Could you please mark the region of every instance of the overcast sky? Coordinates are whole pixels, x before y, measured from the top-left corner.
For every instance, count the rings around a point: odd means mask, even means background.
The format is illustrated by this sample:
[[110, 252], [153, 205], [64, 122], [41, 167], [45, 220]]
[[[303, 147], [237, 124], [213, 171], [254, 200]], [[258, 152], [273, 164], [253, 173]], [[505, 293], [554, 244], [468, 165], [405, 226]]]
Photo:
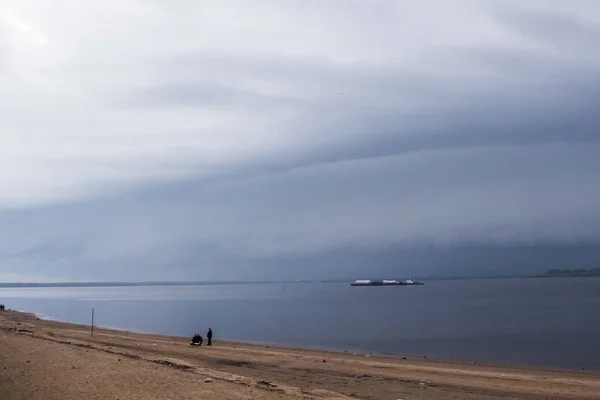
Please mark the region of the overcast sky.
[[288, 262], [350, 249], [375, 253], [393, 248], [540, 245], [544, 246], [597, 245], [600, 239], [600, 1], [421, 0], [417, 1], [370, 0], [237, 1], [157, 0], [1, 0], [0, 11], [0, 281], [210, 279], [257, 276], [251, 270], [262, 261], [282, 259], [280, 269], [295, 268], [300, 278], [303, 266]]

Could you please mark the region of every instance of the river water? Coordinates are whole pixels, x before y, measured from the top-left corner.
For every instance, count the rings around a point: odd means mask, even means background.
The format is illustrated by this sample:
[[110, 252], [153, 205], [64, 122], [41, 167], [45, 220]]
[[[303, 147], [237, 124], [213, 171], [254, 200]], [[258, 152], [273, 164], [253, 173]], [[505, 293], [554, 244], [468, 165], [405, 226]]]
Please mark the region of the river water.
[[191, 337], [196, 331], [203, 335], [210, 326], [214, 330], [217, 344], [219, 338], [244, 341], [356, 352], [367, 352], [455, 360], [600, 370], [600, 278], [566, 278], [562, 279], [505, 279], [450, 281], [428, 281], [425, 286], [352, 287], [347, 283], [316, 283], [180, 286], [136, 287], [18, 288], [0, 288], [0, 301], [10, 308], [34, 312], [51, 319], [90, 324], [92, 307], [97, 325], [141, 332], [186, 336]]

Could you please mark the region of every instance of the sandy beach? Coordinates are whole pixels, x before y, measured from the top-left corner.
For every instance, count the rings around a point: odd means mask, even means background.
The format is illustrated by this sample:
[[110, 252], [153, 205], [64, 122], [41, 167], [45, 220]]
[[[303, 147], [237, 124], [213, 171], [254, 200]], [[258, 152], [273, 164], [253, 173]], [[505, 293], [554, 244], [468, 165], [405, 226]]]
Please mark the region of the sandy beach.
[[0, 314], [0, 400], [101, 399], [395, 399], [600, 399], [600, 372], [562, 371], [436, 361], [364, 354], [325, 352], [223, 342], [216, 337], [213, 348], [189, 346], [189, 338], [156, 336], [102, 329], [95, 329], [93, 338], [87, 326], [40, 320], [30, 314], [9, 311]]

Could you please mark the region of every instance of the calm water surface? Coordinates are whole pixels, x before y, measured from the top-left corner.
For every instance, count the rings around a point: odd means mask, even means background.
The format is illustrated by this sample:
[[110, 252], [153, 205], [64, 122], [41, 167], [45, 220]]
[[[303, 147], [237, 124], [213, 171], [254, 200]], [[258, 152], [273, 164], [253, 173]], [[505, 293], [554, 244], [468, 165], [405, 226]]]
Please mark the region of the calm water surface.
[[79, 288], [34, 288], [0, 289], [0, 300], [10, 308], [35, 312], [54, 319], [90, 324], [91, 309], [95, 308], [96, 321], [99, 325], [149, 333], [190, 336], [197, 331], [203, 334], [210, 326], [218, 338], [296, 346], [471, 361], [549, 366], [563, 368], [600, 369], [600, 279], [592, 278], [568, 279], [525, 279], [446, 281], [429, 281], [424, 286], [406, 287], [352, 287], [347, 284], [285, 284], [285, 291], [282, 284], [198, 286]]

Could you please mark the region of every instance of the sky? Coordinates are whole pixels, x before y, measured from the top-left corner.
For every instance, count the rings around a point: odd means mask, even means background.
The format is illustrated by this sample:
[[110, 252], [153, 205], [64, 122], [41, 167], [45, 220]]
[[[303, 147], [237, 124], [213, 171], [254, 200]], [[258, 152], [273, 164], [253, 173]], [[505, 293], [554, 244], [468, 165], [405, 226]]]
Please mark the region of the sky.
[[[473, 274], [543, 270], [549, 258], [574, 267], [600, 261], [600, 113], [600, 5], [597, 1], [421, 0], [238, 1], [74, 0], [0, 0], [0, 281], [189, 280], [330, 277], [375, 273], [382, 264], [393, 275], [426, 273], [448, 275], [465, 268]], [[520, 255], [518, 264], [500, 254]], [[495, 257], [481, 257], [481, 249], [489, 249]]]

